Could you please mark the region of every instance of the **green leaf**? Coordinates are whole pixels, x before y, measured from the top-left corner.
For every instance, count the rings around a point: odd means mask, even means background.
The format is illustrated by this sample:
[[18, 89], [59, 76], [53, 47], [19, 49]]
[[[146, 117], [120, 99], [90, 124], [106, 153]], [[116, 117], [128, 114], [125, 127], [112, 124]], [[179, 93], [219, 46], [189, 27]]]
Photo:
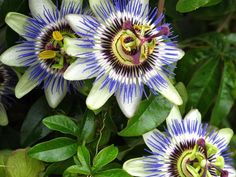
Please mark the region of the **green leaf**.
[[38, 144], [31, 148], [28, 153], [31, 157], [47, 162], [56, 162], [65, 160], [71, 157], [75, 154], [76, 154], [77, 148], [77, 142], [72, 139], [64, 137], [60, 137], [49, 141]]
[[50, 133], [52, 131], [50, 130], [42, 124], [42, 119], [51, 114], [51, 110], [47, 103], [47, 102], [44, 97], [42, 97], [36, 101], [32, 106], [29, 111], [25, 119], [21, 128], [21, 142], [22, 146], [29, 146], [33, 144]]
[[223, 0], [209, 0], [209, 2], [205, 5], [203, 6], [206, 7], [207, 7], [215, 5], [221, 2]]
[[55, 116], [51, 116], [44, 119], [43, 120], [44, 125], [45, 125], [50, 129], [54, 130], [59, 131], [65, 134], [70, 134], [75, 136], [79, 136], [78, 135], [79, 130], [77, 126], [69, 117], [62, 115], [53, 115]]
[[7, 168], [6, 165], [7, 158], [11, 155], [12, 151], [8, 150], [4, 150], [0, 151], [0, 175], [1, 177], [5, 177], [6, 175], [6, 170], [5, 169]]
[[70, 166], [70, 167], [66, 169], [65, 173], [79, 174], [90, 175], [90, 171], [86, 168], [83, 166], [75, 165], [74, 165]]
[[83, 170], [87, 172], [89, 174], [91, 173], [90, 166], [90, 153], [88, 149], [87, 149], [85, 145], [81, 145], [83, 146], [79, 146], [77, 150], [77, 156], [81, 164]]
[[126, 128], [119, 132], [119, 135], [124, 136], [139, 136], [155, 128], [163, 122], [167, 117], [173, 105], [170, 102], [160, 95], [158, 96], [151, 96], [148, 100], [142, 101], [136, 114], [133, 118], [129, 120], [127, 125]]
[[224, 68], [222, 76], [219, 90], [215, 105], [212, 112], [211, 117], [211, 124], [218, 126], [221, 124], [223, 119], [225, 119], [230, 112], [235, 100], [232, 94], [232, 92], [235, 88], [236, 74], [236, 70], [235, 66], [233, 62], [225, 62]]
[[225, 1], [225, 0], [221, 3], [219, 3], [216, 5], [205, 8], [201, 8], [196, 11], [192, 12], [193, 17], [202, 20], [211, 20], [215, 21], [216, 19], [221, 18], [225, 15], [229, 15], [230, 13], [234, 13], [236, 8], [235, 4], [235, 0], [229, 0]]
[[111, 162], [117, 157], [118, 153], [118, 148], [113, 145], [109, 146], [101, 150], [95, 157], [93, 161], [93, 165], [94, 171], [96, 171], [100, 169]]
[[82, 140], [86, 142], [90, 142], [93, 139], [96, 132], [96, 127], [95, 116], [93, 112], [91, 111], [87, 111], [84, 116], [81, 123], [79, 124], [83, 127], [80, 128], [80, 133], [79, 133]]
[[207, 4], [207, 2], [208, 4], [210, 0], [179, 0], [176, 6], [176, 10], [182, 13], [189, 12], [190, 12], [199, 8]]
[[205, 115], [213, 101], [217, 92], [217, 90], [219, 83], [219, 76], [220, 72], [219, 65], [219, 59], [215, 58], [206, 61], [194, 74], [192, 78], [187, 86], [187, 89], [189, 98], [188, 105], [188, 109], [194, 108], [198, 108], [202, 115], [203, 116]]
[[27, 150], [25, 149], [19, 149], [21, 150], [17, 150], [10, 155], [7, 160], [6, 167], [7, 165], [6, 172], [6, 177], [39, 177], [40, 173], [42, 173], [44, 169], [44, 164], [41, 162], [35, 159], [31, 158], [27, 155]]
[[44, 174], [45, 176], [46, 177], [46, 176], [49, 177], [55, 175], [59, 175], [63, 174], [63, 173], [66, 169], [72, 165], [74, 165], [74, 162], [72, 158], [69, 159], [64, 161], [58, 162], [53, 163], [48, 166]]
[[111, 169], [109, 170], [103, 171], [98, 173], [93, 176], [95, 177], [133, 177], [128, 174], [128, 173], [121, 169]]

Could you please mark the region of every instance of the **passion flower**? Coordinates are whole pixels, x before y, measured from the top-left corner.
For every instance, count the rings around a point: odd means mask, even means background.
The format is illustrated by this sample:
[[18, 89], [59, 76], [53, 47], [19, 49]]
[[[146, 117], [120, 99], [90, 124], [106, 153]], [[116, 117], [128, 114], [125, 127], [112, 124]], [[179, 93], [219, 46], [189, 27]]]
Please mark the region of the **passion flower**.
[[90, 5], [96, 17], [81, 15], [67, 15], [66, 18], [74, 31], [82, 37], [78, 39], [65, 39], [67, 53], [78, 58], [75, 63], [69, 66], [64, 74], [64, 78], [68, 80], [82, 80], [96, 77], [93, 87], [88, 96], [86, 102], [88, 107], [93, 110], [99, 109], [114, 93], [121, 109], [128, 118], [133, 116], [145, 90], [143, 85], [146, 85], [155, 93], [159, 92], [172, 102], [178, 105], [182, 104], [182, 99], [169, 80], [167, 76], [171, 75], [172, 73], [170, 68], [174, 67], [173, 63], [177, 62], [184, 54], [183, 50], [178, 49], [174, 41], [172, 41], [172, 33], [169, 24], [160, 24], [163, 20], [163, 14], [157, 18], [157, 10], [148, 8], [148, 0], [115, 0], [113, 5], [109, 0], [90, 0]]
[[151, 177], [149, 176], [161, 177], [165, 176], [166, 177], [235, 177], [236, 173], [232, 166], [232, 160], [229, 155], [228, 150], [228, 145], [233, 134], [233, 130], [226, 128], [219, 130], [213, 129], [206, 124], [201, 124], [201, 116], [198, 110], [192, 110], [187, 114], [183, 120], [182, 120], [177, 107], [174, 107], [167, 119], [167, 130], [163, 133], [156, 129], [143, 135], [144, 140], [149, 149], [148, 151], [151, 155], [139, 158], [129, 160], [124, 163], [123, 168], [129, 173], [134, 176]]
[[17, 98], [21, 98], [37, 86], [42, 83], [48, 103], [54, 109], [62, 100], [71, 86], [77, 84], [65, 80], [63, 77], [65, 70], [74, 62], [75, 58], [67, 55], [64, 49], [64, 41], [65, 37], [69, 37], [73, 38], [78, 37], [70, 27], [65, 19], [65, 15], [72, 13], [82, 13], [82, 0], [62, 0], [60, 11], [57, 6], [53, 4], [51, 0], [29, 0], [29, 7], [33, 18], [17, 13], [13, 12], [8, 13], [5, 20], [8, 25], [25, 39], [19, 44], [10, 48], [3, 53], [0, 58], [3, 63], [12, 66], [29, 67], [16, 85], [15, 92]]
[[14, 99], [13, 97], [14, 91], [14, 87], [16, 83], [16, 75], [13, 70], [9, 67], [5, 65], [0, 62], [0, 125], [3, 126], [7, 125], [8, 123], [8, 117], [6, 111], [6, 109], [11, 103]]

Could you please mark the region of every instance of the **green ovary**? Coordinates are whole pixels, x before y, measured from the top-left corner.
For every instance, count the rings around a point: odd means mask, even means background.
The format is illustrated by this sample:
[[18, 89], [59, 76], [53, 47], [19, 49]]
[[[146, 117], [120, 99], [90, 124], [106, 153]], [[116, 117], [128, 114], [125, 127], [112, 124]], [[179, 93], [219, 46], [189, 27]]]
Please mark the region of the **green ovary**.
[[133, 29], [124, 29], [119, 32], [114, 38], [112, 44], [112, 50], [119, 62], [125, 65], [130, 65], [130, 66], [134, 65], [138, 65], [142, 63], [147, 60], [150, 54], [152, 54], [156, 45], [156, 41], [154, 38], [150, 37], [145, 37], [145, 33], [151, 28], [148, 26], [144, 26], [140, 25], [140, 26], [135, 25], [134, 24]]
[[64, 50], [63, 48], [64, 46], [64, 37], [68, 36], [69, 37], [75, 37], [75, 35], [71, 33], [66, 32], [54, 31], [53, 30], [51, 37], [51, 38], [47, 43], [44, 48], [38, 55], [41, 61], [42, 60], [50, 62], [51, 65], [50, 66], [51, 68], [60, 70], [62, 69], [66, 69], [70, 64], [74, 62], [75, 58], [67, 55]]
[[[225, 163], [224, 164], [224, 159], [222, 156], [218, 156], [214, 162], [210, 162], [208, 158], [218, 153], [219, 150], [213, 145], [211, 144], [207, 144], [207, 142], [205, 147], [206, 153], [204, 153], [204, 149], [200, 150], [200, 148], [198, 144], [195, 145], [193, 149], [184, 151], [179, 158], [177, 162], [177, 169], [180, 176], [182, 177], [212, 177], [212, 176], [208, 170], [210, 168], [215, 168], [216, 170], [217, 175], [220, 175]], [[205, 176], [204, 176], [204, 172], [205, 172]]]

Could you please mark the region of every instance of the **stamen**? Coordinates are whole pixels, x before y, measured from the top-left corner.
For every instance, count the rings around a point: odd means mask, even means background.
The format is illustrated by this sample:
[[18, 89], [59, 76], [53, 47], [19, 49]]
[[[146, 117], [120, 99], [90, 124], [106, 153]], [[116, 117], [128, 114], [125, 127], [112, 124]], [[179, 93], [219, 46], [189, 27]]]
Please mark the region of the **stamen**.
[[38, 56], [40, 59], [46, 59], [44, 60], [48, 59], [52, 59], [56, 57], [56, 51], [50, 50], [45, 50], [41, 52], [40, 52]]
[[138, 31], [140, 33], [140, 37], [141, 35], [143, 37], [147, 31], [148, 31], [152, 28], [150, 26], [146, 25], [134, 25], [134, 29]]
[[62, 41], [63, 39], [63, 35], [58, 31], [53, 31], [52, 35], [54, 40], [58, 41]]

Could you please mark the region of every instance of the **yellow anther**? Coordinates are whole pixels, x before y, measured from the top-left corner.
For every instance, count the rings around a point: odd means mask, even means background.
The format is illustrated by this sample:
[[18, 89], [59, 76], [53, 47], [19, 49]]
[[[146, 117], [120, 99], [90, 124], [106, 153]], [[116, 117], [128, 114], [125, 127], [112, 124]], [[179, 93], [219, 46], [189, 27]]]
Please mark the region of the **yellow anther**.
[[62, 41], [63, 39], [63, 35], [58, 31], [53, 31], [52, 35], [54, 40], [58, 41]]
[[144, 30], [145, 32], [151, 29], [152, 28], [148, 25], [134, 25], [134, 29], [142, 31], [140, 30]]
[[224, 168], [225, 164], [224, 157], [220, 156], [218, 157], [217, 157], [216, 161], [213, 163], [212, 164], [222, 169]]
[[45, 50], [41, 52], [40, 52], [38, 56], [40, 59], [46, 59], [44, 60], [48, 59], [52, 59], [56, 57], [56, 51], [50, 50]]

